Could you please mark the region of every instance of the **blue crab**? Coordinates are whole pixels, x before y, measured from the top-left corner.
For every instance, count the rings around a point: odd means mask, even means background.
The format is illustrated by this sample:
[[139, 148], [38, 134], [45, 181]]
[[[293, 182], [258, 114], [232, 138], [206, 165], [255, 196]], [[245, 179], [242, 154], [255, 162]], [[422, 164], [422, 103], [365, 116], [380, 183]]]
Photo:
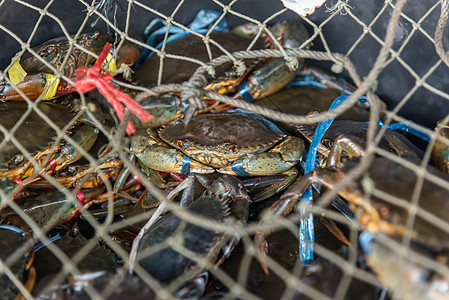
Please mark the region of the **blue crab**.
[[227, 112], [229, 113], [199, 115], [193, 118], [188, 125], [184, 125], [181, 121], [175, 122], [159, 130], [158, 134], [148, 130], [134, 136], [131, 142], [131, 152], [135, 153], [141, 163], [147, 167], [159, 171], [186, 174], [190, 172], [203, 174], [217, 171], [224, 174], [244, 176], [272, 175], [288, 171], [301, 159], [304, 151], [304, 142], [298, 138], [273, 131], [269, 129], [253, 117]]
[[[167, 285], [169, 289], [176, 290], [189, 281], [204, 270], [197, 260], [185, 254], [176, 247], [169, 246], [163, 247], [162, 244], [168, 240], [175, 238], [182, 239], [180, 245], [208, 261], [210, 266], [221, 263], [220, 250], [223, 250], [224, 257], [232, 250], [240, 238], [237, 233], [222, 232], [192, 224], [187, 222], [173, 213], [168, 213], [145, 233], [140, 243], [137, 258], [138, 263], [143, 268], [163, 285]], [[231, 215], [240, 222], [246, 224], [248, 217], [250, 199], [245, 188], [240, 180], [235, 177], [226, 175], [214, 181], [206, 191], [190, 205], [184, 208], [186, 212], [224, 224], [228, 223]], [[152, 249], [157, 246], [162, 247], [157, 251]]]

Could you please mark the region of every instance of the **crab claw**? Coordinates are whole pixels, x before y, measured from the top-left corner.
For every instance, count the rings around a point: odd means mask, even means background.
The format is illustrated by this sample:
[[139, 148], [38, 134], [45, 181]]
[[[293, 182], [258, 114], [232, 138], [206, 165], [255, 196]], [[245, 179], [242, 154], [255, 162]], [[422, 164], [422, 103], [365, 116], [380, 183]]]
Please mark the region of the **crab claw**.
[[249, 154], [244, 158], [235, 162], [229, 166], [218, 169], [218, 172], [229, 175], [242, 176], [261, 176], [282, 173], [290, 169], [297, 162], [292, 163], [288, 162], [284, 162], [279, 154], [271, 152], [267, 152], [263, 153]]
[[190, 173], [195, 173], [202, 174], [213, 173], [214, 169], [204, 164], [195, 161], [180, 151], [175, 149], [169, 148], [159, 145], [153, 145], [146, 148], [141, 152], [136, 154], [142, 164], [154, 170], [179, 174], [186, 175]]
[[41, 72], [41, 73], [29, 75], [25, 76], [22, 81], [15, 84], [15, 89], [12, 85], [5, 81], [0, 82], [0, 101], [11, 101], [24, 100], [22, 96], [18, 91], [19, 89], [29, 100], [35, 100], [42, 95], [42, 100], [49, 100], [59, 96], [73, 92], [76, 89], [65, 81], [59, 79], [55, 76], [51, 74]]
[[217, 171], [224, 174], [242, 176], [251, 176], [268, 175], [285, 172], [301, 160], [304, 152], [304, 143], [301, 139], [290, 136], [277, 146], [268, 152], [256, 153], [248, 154], [242, 159], [235, 162], [229, 166], [221, 168]]

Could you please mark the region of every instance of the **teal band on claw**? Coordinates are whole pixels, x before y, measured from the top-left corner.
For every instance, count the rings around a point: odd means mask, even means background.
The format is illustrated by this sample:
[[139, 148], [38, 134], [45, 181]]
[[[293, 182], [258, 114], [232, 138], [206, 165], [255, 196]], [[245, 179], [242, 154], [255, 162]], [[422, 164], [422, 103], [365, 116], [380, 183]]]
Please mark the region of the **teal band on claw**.
[[252, 176], [248, 173], [247, 173], [243, 167], [242, 162], [243, 164], [243, 160], [239, 160], [239, 161], [234, 162], [231, 166], [232, 171], [239, 176]]
[[238, 94], [244, 101], [251, 103], [255, 101], [247, 86], [247, 80], [246, 78], [241, 82], [240, 87]]
[[191, 158], [186, 155], [184, 155], [182, 163], [181, 173], [179, 174], [184, 175], [188, 175], [190, 172], [190, 168]]

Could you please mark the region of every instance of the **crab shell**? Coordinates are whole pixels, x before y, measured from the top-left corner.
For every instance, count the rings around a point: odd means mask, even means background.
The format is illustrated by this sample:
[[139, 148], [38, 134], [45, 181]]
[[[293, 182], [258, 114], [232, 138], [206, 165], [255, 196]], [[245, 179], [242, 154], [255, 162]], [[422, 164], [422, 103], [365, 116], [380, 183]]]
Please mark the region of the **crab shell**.
[[225, 114], [217, 114], [201, 115], [194, 118], [186, 125], [181, 122], [174, 123], [162, 129], [159, 134], [161, 139], [173, 147], [178, 149], [190, 157], [198, 161], [213, 167], [225, 167], [247, 154], [265, 151], [286, 137], [286, 136], [273, 132], [266, 128], [256, 120], [252, 118], [240, 115], [223, 113]]
[[[176, 59], [168, 57], [164, 58], [161, 81], [161, 84], [180, 83], [188, 80], [199, 66], [197, 63], [191, 61], [192, 58], [203, 62], [207, 62], [224, 54], [223, 50], [211, 43], [208, 46], [210, 49], [212, 57], [209, 57], [209, 53], [204, 41], [196, 35], [191, 34], [179, 38], [167, 44], [164, 53], [191, 58], [188, 60]], [[216, 68], [214, 80], [210, 75], [207, 75], [208, 82], [214, 82], [210, 87], [219, 92], [232, 92], [228, 86], [236, 87], [247, 73], [255, 64], [258, 60], [245, 60], [245, 66], [249, 69], [242, 73], [238, 73], [232, 69], [232, 62], [224, 63]], [[134, 75], [134, 81], [142, 86], [151, 87], [157, 85], [160, 65], [160, 57], [157, 55], [152, 55], [147, 61], [136, 69]], [[251, 43], [252, 39], [243, 37], [227, 32], [214, 31], [210, 33], [210, 38], [223, 47], [229, 53], [246, 50]], [[254, 50], [265, 48], [265, 43], [260, 38], [252, 48]]]
[[[53, 39], [33, 48], [33, 50], [55, 68], [59, 68], [70, 50], [70, 55], [65, 67], [61, 69], [64, 75], [71, 77], [74, 75], [74, 70], [83, 66], [87, 66], [95, 61], [95, 58], [84, 51], [75, 47], [71, 48], [68, 40], [66, 36]], [[111, 33], [103, 34], [98, 32], [82, 34], [76, 41], [77, 44], [82, 46], [98, 55], [111, 36]], [[24, 70], [28, 73], [33, 73], [43, 72], [53, 74], [53, 70], [36, 58], [32, 53], [27, 52], [22, 55], [20, 63]]]
[[[0, 225], [0, 259], [7, 265], [9, 269], [24, 286], [27, 290], [31, 290], [34, 286], [35, 272], [32, 266], [34, 255], [34, 250], [30, 235], [16, 227], [5, 225]], [[9, 279], [7, 275], [3, 274], [0, 277], [0, 299], [14, 299], [18, 297], [19, 291], [13, 282]], [[15, 256], [15, 260], [11, 262], [11, 257]], [[20, 251], [20, 255], [16, 254]]]

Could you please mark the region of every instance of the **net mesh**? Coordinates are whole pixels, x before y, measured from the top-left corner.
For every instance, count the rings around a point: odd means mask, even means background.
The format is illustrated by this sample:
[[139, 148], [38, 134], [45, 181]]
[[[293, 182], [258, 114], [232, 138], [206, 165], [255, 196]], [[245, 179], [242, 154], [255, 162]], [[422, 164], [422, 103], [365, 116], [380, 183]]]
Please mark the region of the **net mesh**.
[[[335, 238], [328, 233], [318, 237], [313, 251], [319, 259], [306, 268], [299, 258], [298, 245], [300, 210], [281, 218], [270, 218], [261, 223], [254, 220], [245, 226], [237, 222], [222, 223], [190, 213], [167, 200], [165, 192], [157, 187], [129, 156], [125, 132], [126, 122], [121, 122], [116, 130], [110, 131], [96, 117], [83, 93], [81, 109], [61, 124], [40, 106], [43, 100], [31, 101], [24, 97], [28, 106], [14, 121], [12, 126], [0, 125], [3, 136], [0, 151], [6, 151], [7, 143], [12, 143], [36, 171], [49, 161], [49, 156], [43, 156], [43, 162], [33, 153], [28, 152], [21, 134], [21, 125], [34, 114], [50, 127], [55, 141], [48, 151], [57, 152], [62, 141], [67, 141], [80, 151], [88, 169], [95, 172], [105, 189], [103, 199], [109, 204], [104, 218], [98, 219], [86, 208], [81, 210], [82, 222], [92, 229], [86, 240], [71, 253], [55, 242], [50, 242], [48, 232], [58, 217], [58, 213], [49, 211], [49, 221], [38, 221], [12, 200], [6, 189], [0, 190], [4, 214], [7, 206], [32, 228], [33, 244], [45, 243], [53, 260], [48, 265], [59, 263], [63, 266], [50, 279], [49, 288], [68, 289], [67, 278], [77, 278], [91, 268], [80, 267], [83, 259], [114, 254], [125, 273], [130, 267], [130, 247], [123, 247], [112, 233], [149, 220], [155, 210], [141, 212], [122, 221], [114, 217], [113, 180], [108, 176], [110, 161], [119, 161], [116, 169], [127, 168], [139, 179], [140, 184], [162, 204], [155, 214], [169, 210], [188, 224], [223, 233], [238, 234], [242, 239], [230, 258], [217, 268], [205, 258], [186, 248], [180, 236], [175, 235], [150, 250], [155, 252], [171, 247], [196, 262], [197, 268], [207, 270], [215, 283], [208, 285], [206, 297], [223, 297], [249, 299], [267, 298], [360, 299], [363, 295], [380, 300], [390, 296], [415, 298], [425, 295], [430, 299], [448, 298], [449, 271], [445, 254], [449, 224], [441, 212], [447, 208], [448, 181], [443, 176], [429, 169], [432, 148], [441, 130], [428, 129], [438, 120], [449, 121], [447, 111], [449, 96], [447, 88], [448, 40], [444, 32], [448, 11], [448, 1], [426, 1], [424, 14], [417, 16], [412, 4], [404, 0], [376, 2], [374, 10], [366, 11], [362, 1], [332, 1], [318, 9], [319, 16], [299, 17], [279, 4], [268, 6], [257, 16], [239, 6], [245, 1], [202, 1], [199, 8], [219, 10], [222, 15], [206, 33], [195, 32], [186, 25], [193, 14], [189, 1], [170, 1], [162, 10], [145, 1], [78, 1], [70, 8], [53, 13], [53, 9], [59, 5], [56, 1], [40, 2], [38, 7], [31, 1], [0, 1], [0, 11], [8, 12], [8, 18], [1, 17], [0, 30], [10, 45], [10, 59], [18, 51], [18, 58], [26, 52], [30, 53], [51, 69], [57, 77], [69, 82], [73, 80], [40, 57], [32, 48], [37, 40], [44, 41], [48, 34], [44, 25], [50, 19], [69, 41], [71, 49], [79, 49], [97, 58], [99, 56], [76, 43], [76, 38], [91, 27], [110, 30], [115, 36], [116, 49], [127, 41], [154, 52], [160, 59], [158, 86], [149, 89], [114, 79], [114, 84], [143, 91], [134, 98], [139, 102], [150, 96], [166, 93], [179, 93], [182, 100], [192, 108], [204, 109], [204, 97], [259, 114], [273, 120], [287, 123], [314, 124], [341, 114], [365, 95], [371, 105], [365, 152], [358, 165], [331, 189], [322, 193], [312, 206], [302, 207], [319, 219], [323, 216], [340, 224], [351, 242], [349, 246], [335, 246]], [[308, 116], [293, 115], [242, 101], [205, 89], [207, 79], [221, 63], [231, 62], [235, 69], [241, 69], [243, 59], [282, 57], [293, 68], [301, 58], [340, 74], [353, 82], [356, 88], [348, 100], [334, 110]], [[363, 216], [356, 220], [347, 218], [329, 206], [338, 192], [351, 185], [362, 177], [361, 201], [369, 202], [372, 197], [380, 198], [393, 207], [401, 207], [407, 212], [403, 232], [399, 239], [380, 233], [375, 235], [377, 250], [373, 250], [368, 267], [359, 242], [359, 231]], [[312, 35], [299, 49], [274, 49], [252, 50], [253, 43], [244, 51], [230, 53], [209, 36], [222, 19], [227, 18], [236, 24], [253, 21], [265, 33], [274, 21], [293, 17], [307, 24]], [[163, 18], [169, 27], [176, 26], [201, 38], [208, 50], [210, 61], [206, 63], [190, 57], [172, 55], [164, 52], [168, 34], [164, 36], [161, 48], [152, 48], [130, 33], [139, 32], [155, 17]], [[377, 131], [377, 118], [380, 113], [385, 115], [384, 123], [411, 121], [409, 126], [428, 135], [430, 140], [419, 163], [411, 162], [378, 147], [386, 126]], [[383, 191], [367, 174], [379, 155], [396, 164], [389, 168], [405, 168], [403, 176], [417, 176], [404, 190], [411, 191], [411, 200], [393, 196]], [[107, 140], [108, 154], [101, 157], [85, 151], [71, 131], [85, 112]], [[9, 280], [26, 299], [37, 297], [41, 291], [29, 291], [22, 274], [14, 270], [12, 262], [19, 260], [30, 249], [20, 245], [14, 253], [0, 260], [1, 281]], [[181, 84], [160, 84], [164, 61], [167, 57], [197, 63], [197, 69], [188, 81]], [[137, 291], [162, 298], [173, 298], [176, 294], [176, 284], [164, 286], [137, 264], [133, 264], [134, 273], [151, 289], [139, 287]], [[425, 220], [429, 228], [437, 228], [441, 235], [431, 237], [441, 241], [441, 246], [432, 248], [416, 246], [412, 228], [418, 220]], [[86, 280], [82, 288], [89, 297], [101, 299], [118, 292], [117, 285], [123, 278], [116, 274], [100, 286]], [[261, 231], [274, 231], [268, 238], [268, 276], [258, 265], [254, 234]], [[73, 204], [81, 200], [52, 175], [41, 172], [41, 176], [59, 191]], [[32, 27], [10, 27], [8, 19], [18, 19], [23, 10], [37, 16]], [[0, 78], [11, 83], [7, 74], [15, 62], [4, 59]], [[224, 54], [216, 59], [211, 56], [210, 44], [218, 47]], [[427, 197], [439, 197], [444, 200], [431, 202], [442, 207], [426, 207]], [[439, 194], [433, 194], [424, 187], [430, 180]], [[377, 95], [391, 99], [386, 108], [381, 105]], [[309, 42], [321, 47], [321, 51], [304, 49]], [[360, 55], [366, 48], [375, 49], [373, 56]], [[139, 294], [135, 290], [120, 291], [126, 295]], [[63, 67], [69, 62], [69, 55], [61, 59]], [[399, 186], [407, 180], [391, 178]], [[333, 30], [334, 25], [346, 24], [344, 28]], [[42, 281], [42, 273], [36, 276]], [[124, 120], [130, 118], [128, 111]]]

